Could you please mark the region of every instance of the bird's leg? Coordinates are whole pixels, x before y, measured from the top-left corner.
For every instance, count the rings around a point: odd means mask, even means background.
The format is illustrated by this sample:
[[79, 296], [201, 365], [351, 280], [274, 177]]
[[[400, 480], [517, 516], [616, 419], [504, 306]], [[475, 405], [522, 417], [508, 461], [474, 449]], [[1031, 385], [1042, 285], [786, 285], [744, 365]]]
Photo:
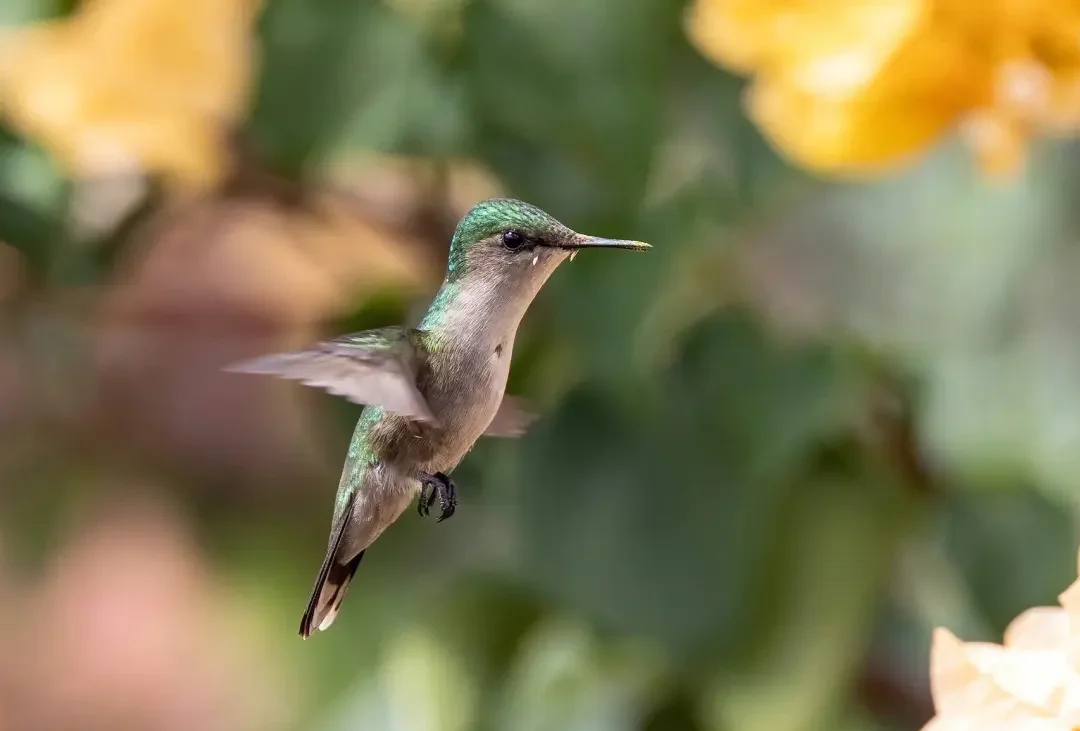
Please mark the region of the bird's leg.
[[422, 476], [421, 489], [417, 509], [420, 516], [427, 516], [430, 512], [430, 508], [437, 496], [440, 504], [441, 513], [436, 522], [441, 522], [454, 514], [457, 502], [457, 488], [451, 479], [442, 472]]

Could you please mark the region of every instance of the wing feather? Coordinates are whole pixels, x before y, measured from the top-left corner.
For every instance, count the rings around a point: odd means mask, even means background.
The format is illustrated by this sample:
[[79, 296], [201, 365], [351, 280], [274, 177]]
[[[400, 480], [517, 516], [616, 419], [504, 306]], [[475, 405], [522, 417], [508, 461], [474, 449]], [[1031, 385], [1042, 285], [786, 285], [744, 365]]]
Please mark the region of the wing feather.
[[416, 386], [417, 351], [411, 333], [401, 328], [386, 328], [347, 335], [321, 342], [305, 350], [267, 355], [226, 367], [229, 372], [272, 375], [298, 381], [308, 386], [319, 388], [358, 404], [378, 406], [414, 421], [436, 423], [427, 402]]

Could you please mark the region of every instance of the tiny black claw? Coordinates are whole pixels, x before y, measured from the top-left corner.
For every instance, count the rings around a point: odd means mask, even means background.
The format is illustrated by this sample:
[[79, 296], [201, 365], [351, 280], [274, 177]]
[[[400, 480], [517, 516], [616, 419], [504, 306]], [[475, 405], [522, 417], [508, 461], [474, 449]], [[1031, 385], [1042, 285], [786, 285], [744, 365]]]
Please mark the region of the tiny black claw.
[[426, 516], [425, 506], [428, 489], [428, 485], [425, 483], [422, 485], [417, 504], [417, 513], [422, 517]]
[[430, 509], [437, 497], [439, 501], [441, 513], [435, 522], [442, 522], [454, 514], [457, 502], [457, 489], [453, 481], [443, 473], [435, 473], [423, 477], [420, 496], [417, 507], [418, 513], [422, 516], [430, 515]]
[[436, 497], [440, 490], [440, 483], [432, 476], [428, 476], [423, 479], [420, 493], [417, 505], [417, 512], [422, 517], [427, 517], [430, 513], [430, 509]]
[[457, 490], [456, 486], [451, 479], [440, 472], [438, 476], [442, 478], [444, 489], [439, 496], [441, 513], [436, 522], [441, 522], [451, 517], [455, 513], [457, 502]]

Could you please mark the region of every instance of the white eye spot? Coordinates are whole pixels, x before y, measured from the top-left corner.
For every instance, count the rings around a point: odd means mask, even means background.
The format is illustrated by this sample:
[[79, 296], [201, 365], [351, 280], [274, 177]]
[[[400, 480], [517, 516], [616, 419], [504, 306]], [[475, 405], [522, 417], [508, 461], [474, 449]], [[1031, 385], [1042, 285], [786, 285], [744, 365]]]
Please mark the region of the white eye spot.
[[538, 254], [533, 258], [532, 263], [533, 266], [537, 265], [539, 259], [539, 255]]

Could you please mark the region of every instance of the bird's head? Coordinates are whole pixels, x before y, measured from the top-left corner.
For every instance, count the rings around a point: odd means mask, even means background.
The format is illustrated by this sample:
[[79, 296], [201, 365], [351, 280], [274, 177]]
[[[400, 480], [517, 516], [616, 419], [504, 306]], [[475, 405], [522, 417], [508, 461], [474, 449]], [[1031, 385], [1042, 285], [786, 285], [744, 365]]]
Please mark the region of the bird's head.
[[460, 221], [451, 243], [447, 277], [448, 281], [482, 282], [507, 292], [518, 292], [531, 298], [563, 259], [572, 258], [580, 249], [591, 248], [646, 250], [651, 247], [643, 242], [598, 238], [577, 233], [535, 206], [514, 199], [496, 198], [477, 203]]

